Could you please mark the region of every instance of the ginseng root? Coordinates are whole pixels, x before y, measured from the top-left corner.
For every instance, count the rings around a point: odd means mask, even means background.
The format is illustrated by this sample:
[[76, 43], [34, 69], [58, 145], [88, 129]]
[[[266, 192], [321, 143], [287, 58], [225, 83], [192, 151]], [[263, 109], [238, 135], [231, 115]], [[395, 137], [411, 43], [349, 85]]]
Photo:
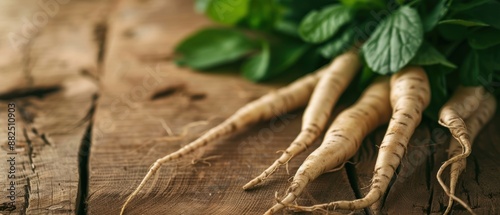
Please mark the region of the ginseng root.
[[[470, 155], [473, 141], [479, 132], [484, 126], [493, 116], [496, 109], [496, 99], [490, 94], [485, 92], [482, 87], [459, 87], [456, 91], [451, 99], [445, 104], [440, 112], [440, 124], [450, 129], [453, 137], [450, 141], [449, 151], [449, 159], [440, 168], [437, 174], [437, 178], [440, 184], [450, 198], [445, 214], [449, 213], [453, 204], [453, 199], [458, 202], [471, 213], [474, 213], [470, 207], [462, 200], [455, 196], [455, 191], [459, 176], [466, 166], [466, 158]], [[451, 165], [450, 174], [450, 189], [446, 186], [441, 177], [444, 170]]]
[[292, 143], [274, 163], [258, 176], [243, 186], [245, 190], [252, 188], [266, 179], [276, 171], [281, 166], [288, 163], [294, 157], [307, 149], [320, 135], [324, 130], [331, 113], [333, 107], [340, 96], [344, 91], [360, 68], [360, 62], [358, 54], [355, 48], [335, 58], [332, 63], [325, 68], [325, 73], [315, 88], [308, 105], [304, 113], [302, 120], [302, 128], [300, 133]]
[[282, 209], [287, 205], [292, 203], [302, 192], [309, 182], [328, 171], [343, 164], [355, 154], [359, 148], [365, 136], [379, 126], [388, 122], [391, 114], [391, 109], [389, 99], [389, 81], [387, 77], [381, 77], [366, 89], [364, 93], [353, 106], [345, 110], [335, 119], [325, 135], [324, 139], [320, 147], [311, 153], [300, 167], [296, 173], [284, 199], [266, 212], [266, 214], [272, 214]]
[[297, 109], [306, 105], [319, 79], [325, 71], [320, 70], [316, 72], [303, 77], [297, 80], [289, 85], [278, 90], [271, 92], [252, 102], [242, 107], [233, 115], [219, 125], [213, 128], [199, 138], [176, 151], [157, 160], [150, 168], [148, 172], [139, 185], [127, 199], [123, 205], [120, 213], [123, 214], [127, 205], [138, 193], [145, 185], [148, 180], [160, 169], [161, 165], [168, 162], [185, 156], [200, 148], [244, 129], [247, 127], [260, 121], [268, 120], [277, 115]]
[[386, 133], [381, 144], [378, 156], [376, 162], [370, 190], [364, 198], [351, 201], [338, 201], [324, 204], [320, 204], [307, 207], [290, 205], [294, 210], [303, 211], [319, 211], [340, 209], [355, 210], [366, 208], [376, 203], [385, 193], [396, 170], [400, 164], [402, 158], [406, 152], [408, 143], [415, 129], [419, 124], [422, 117], [422, 113], [429, 104], [430, 100], [430, 88], [428, 79], [424, 70], [420, 67], [408, 67], [391, 76], [391, 92], [390, 99], [393, 109], [393, 113]]

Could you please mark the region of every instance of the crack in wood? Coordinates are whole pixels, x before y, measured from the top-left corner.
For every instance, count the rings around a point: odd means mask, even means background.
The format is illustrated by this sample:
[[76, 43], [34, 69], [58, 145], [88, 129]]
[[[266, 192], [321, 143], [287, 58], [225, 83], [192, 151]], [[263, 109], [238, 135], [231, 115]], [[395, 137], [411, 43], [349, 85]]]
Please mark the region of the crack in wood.
[[97, 60], [98, 64], [101, 65], [104, 60], [106, 44], [107, 35], [108, 31], [108, 27], [107, 23], [103, 22], [99, 23], [97, 23], [94, 27], [94, 38], [96, 42], [98, 47]]
[[479, 176], [481, 173], [480, 165], [479, 164], [478, 160], [476, 156], [472, 155], [473, 156], [469, 156], [472, 158], [474, 166], [474, 180], [478, 185], [480, 184], [479, 181]]
[[[431, 131], [434, 131], [438, 131], [437, 128], [440, 128], [434, 123], [429, 123], [426, 121], [422, 122], [428, 124], [431, 132], [431, 140], [429, 145], [427, 145], [429, 152], [427, 156], [427, 160], [425, 168], [425, 184], [429, 193], [429, 199], [427, 204], [427, 208], [423, 211], [427, 214], [432, 214], [432, 210], [434, 199], [434, 195], [433, 178], [434, 166], [436, 158], [436, 147], [444, 142], [447, 137], [444, 133], [435, 133]], [[440, 208], [444, 208], [441, 205]], [[445, 210], [440, 210], [443, 211]]]
[[[350, 163], [346, 163], [345, 166], [346, 174], [350, 185], [352, 190], [354, 193], [356, 199], [360, 199], [364, 197], [361, 191], [361, 188], [360, 188], [358, 176], [355, 165]], [[366, 214], [370, 215], [374, 214], [372, 210], [370, 208], [366, 208], [364, 209], [363, 209]]]
[[151, 100], [157, 100], [159, 99], [168, 97], [173, 96], [173, 95], [184, 91], [186, 87], [185, 84], [175, 84], [177, 85], [168, 86], [155, 92], [151, 97]]
[[429, 215], [430, 214], [432, 213], [432, 208], [434, 195], [434, 191], [432, 187], [430, 190], [430, 194], [428, 202], [428, 207], [425, 211], [425, 213]]
[[27, 124], [29, 124], [33, 123], [34, 119], [34, 115], [24, 107], [30, 105], [27, 102], [23, 101], [21, 105], [20, 103], [18, 106], [19, 115], [23, 121]]
[[96, 93], [92, 99], [92, 103], [86, 118], [88, 117], [89, 123], [82, 139], [78, 153], [78, 166], [79, 178], [77, 195], [76, 202], [76, 214], [81, 215], [86, 214], [87, 206], [86, 200], [88, 196], [89, 176], [89, 159], [92, 137], [93, 119], [97, 105], [98, 97]]
[[55, 146], [50, 139], [49, 139], [47, 134], [45, 133], [43, 133], [39, 136], [45, 144], [51, 146]]
[[37, 87], [33, 87], [21, 89], [17, 89], [13, 90], [0, 94], [0, 101], [7, 101], [20, 99], [24, 98], [31, 97], [43, 98], [51, 94], [53, 94], [62, 90], [62, 87], [58, 85], [53, 85], [55, 86]]
[[27, 151], [30, 167], [33, 173], [34, 173], [36, 168], [35, 167], [33, 160], [33, 145], [31, 139], [30, 139], [27, 131], [26, 128], [23, 128], [22, 131], [23, 131], [23, 135], [25, 138], [26, 143], [27, 145], [28, 151]]
[[26, 179], [27, 182], [25, 186], [24, 184], [24, 192], [25, 190], [24, 197], [24, 202], [23, 206], [20, 211], [20, 214], [25, 215], [27, 214], [27, 210], [29, 207], [30, 203], [31, 185], [30, 179], [28, 176]]
[[203, 100], [207, 97], [206, 93], [198, 92], [191, 92], [187, 89], [186, 85], [181, 83], [182, 84], [171, 85], [173, 86], [168, 86], [162, 89], [158, 90], [154, 93], [152, 95], [150, 99], [153, 101], [177, 95], [183, 96], [189, 98], [190, 101], [198, 101]]

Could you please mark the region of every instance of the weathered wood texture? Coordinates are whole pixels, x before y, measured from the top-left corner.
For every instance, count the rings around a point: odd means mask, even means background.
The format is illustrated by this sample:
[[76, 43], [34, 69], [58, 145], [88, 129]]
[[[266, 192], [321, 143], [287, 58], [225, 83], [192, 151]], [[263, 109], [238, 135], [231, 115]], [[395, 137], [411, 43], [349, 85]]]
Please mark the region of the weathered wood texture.
[[[74, 1], [63, 3], [52, 1], [1, 1], [0, 6], [0, 29], [2, 37], [0, 44], [0, 52], [2, 56], [0, 63], [0, 114], [1, 122], [0, 135], [2, 144], [0, 169], [2, 173], [0, 184], [1, 194], [1, 214], [74, 214], [78, 206], [79, 178], [78, 157], [80, 145], [85, 136], [89, 121], [88, 115], [93, 106], [94, 96], [98, 91], [97, 82], [85, 74], [95, 72], [98, 68], [98, 45], [95, 40], [94, 31], [96, 25], [104, 20], [104, 13], [108, 11], [105, 1]], [[17, 105], [16, 113], [17, 125], [16, 134], [17, 138], [16, 173], [16, 209], [12, 211], [13, 207], [6, 207], [8, 182], [7, 177], [8, 166], [7, 159], [7, 105], [10, 101]]]
[[[149, 167], [156, 159], [174, 151], [193, 140], [208, 129], [221, 122], [240, 107], [277, 86], [251, 84], [238, 76], [220, 73], [206, 74], [177, 67], [172, 59], [173, 48], [181, 39], [200, 28], [211, 25], [210, 21], [192, 10], [192, 1], [168, 0], [63, 1], [52, 17], [47, 11], [48, 23], [37, 25], [18, 48], [13, 47], [8, 36], [12, 32], [23, 36], [24, 18], [30, 19], [45, 8], [35, 1], [10, 1], [0, 1], [0, 33], [7, 36], [0, 43], [0, 130], [2, 161], [7, 153], [5, 137], [6, 106], [9, 101], [15, 101], [21, 114], [18, 118], [17, 193], [17, 209], [11, 212], [0, 204], [0, 214], [117, 214], [126, 198], [139, 183]], [[128, 207], [127, 214], [261, 214], [275, 203], [275, 191], [282, 195], [288, 186], [290, 177], [283, 168], [257, 189], [246, 192], [241, 189], [242, 185], [265, 169], [278, 155], [274, 153], [287, 147], [300, 129], [301, 109], [256, 126], [183, 159], [165, 165]], [[375, 213], [380, 210], [384, 214], [438, 214], [444, 211], [447, 199], [435, 178], [436, 171], [445, 158], [450, 135], [444, 129], [429, 121], [424, 121], [412, 138], [407, 154], [390, 190], [382, 202], [376, 206], [356, 213]], [[499, 113], [496, 117], [482, 132], [475, 144], [466, 170], [456, 192], [480, 214], [499, 214], [500, 196], [500, 185], [496, 180], [500, 178]], [[368, 191], [379, 144], [385, 130], [383, 126], [366, 139], [359, 153], [340, 171], [325, 174], [311, 184], [299, 199], [300, 204], [309, 204], [360, 197]], [[292, 175], [308, 153], [304, 153], [290, 162], [289, 170]], [[6, 174], [8, 166], [7, 162], [0, 162], [0, 174]], [[461, 206], [454, 206], [454, 214], [467, 213]], [[7, 184], [1, 179], [0, 187], [2, 194], [7, 188]], [[8, 201], [2, 195], [0, 203]]]
[[[121, 1], [108, 23], [109, 27], [102, 92], [97, 106], [90, 161], [90, 184], [88, 208], [90, 214], [116, 214], [128, 194], [137, 186], [139, 181], [146, 173], [149, 166], [158, 158], [177, 149], [192, 140], [202, 132], [220, 122], [250, 100], [268, 91], [269, 87], [253, 85], [236, 76], [202, 74], [179, 68], [169, 58], [172, 54], [172, 47], [183, 38], [197, 29], [210, 23], [201, 16], [194, 13], [191, 4], [181, 1]], [[257, 214], [274, 203], [274, 193], [286, 189], [288, 177], [282, 170], [266, 187], [250, 192], [245, 192], [240, 188], [245, 182], [260, 171], [276, 157], [274, 153], [293, 139], [292, 133], [298, 132], [300, 127], [300, 114], [294, 113], [277, 120], [276, 125], [265, 123], [240, 135], [223, 142], [216, 150], [206, 150], [204, 155], [199, 157], [222, 156], [211, 160], [211, 167], [203, 164], [190, 165], [191, 158], [183, 159], [179, 162], [165, 165], [153, 186], [147, 186], [133, 202], [127, 213], [140, 214], [147, 207], [147, 213], [192, 214]], [[341, 187], [327, 195], [317, 195], [327, 188], [334, 189], [335, 185], [348, 183], [343, 171], [318, 180], [328, 187], [320, 187], [318, 182], [312, 186], [306, 199], [320, 202], [334, 197], [354, 198], [349, 187]], [[208, 124], [195, 127], [183, 138], [177, 141], [151, 141], [168, 135], [162, 125], [162, 119], [176, 135], [182, 133], [182, 127], [191, 122], [209, 120]], [[151, 100], [152, 95], [170, 89], [178, 89], [173, 95]], [[303, 156], [290, 164], [291, 171], [295, 170]], [[167, 200], [170, 204], [165, 204], [162, 200]], [[312, 201], [300, 201], [307, 204]]]

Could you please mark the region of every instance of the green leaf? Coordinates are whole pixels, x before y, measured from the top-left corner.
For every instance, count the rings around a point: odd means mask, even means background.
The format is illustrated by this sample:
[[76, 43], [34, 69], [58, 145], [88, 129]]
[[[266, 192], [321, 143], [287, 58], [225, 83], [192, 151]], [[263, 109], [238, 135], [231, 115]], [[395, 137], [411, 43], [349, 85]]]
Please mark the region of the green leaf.
[[269, 45], [267, 42], [263, 42], [261, 52], [252, 57], [245, 62], [242, 68], [243, 76], [248, 79], [254, 81], [258, 81], [263, 79], [267, 74], [270, 62], [270, 59], [271, 55]]
[[235, 24], [245, 17], [248, 13], [249, 7], [249, 0], [211, 0], [208, 4], [206, 14], [215, 21], [224, 24], [228, 24], [230, 25]]
[[484, 28], [477, 31], [476, 31], [469, 35], [468, 36], [468, 42], [471, 47], [475, 49], [484, 49], [500, 44], [500, 30], [492, 28]]
[[367, 87], [374, 78], [377, 77], [377, 73], [376, 73], [367, 66], [365, 65], [362, 70], [361, 73], [358, 86], [359, 86], [359, 90], [360, 88], [361, 90]]
[[316, 0], [312, 1], [296, 0], [272, 0], [277, 3], [278, 11], [277, 18], [274, 24], [274, 29], [282, 33], [296, 37], [299, 37], [298, 27], [305, 16], [309, 13], [314, 10], [318, 10], [332, 4], [332, 0]]
[[426, 66], [425, 68], [429, 81], [431, 89], [431, 99], [429, 107], [425, 110], [425, 114], [432, 119], [437, 121], [439, 112], [441, 108], [447, 100], [448, 96], [446, 76], [448, 73], [448, 68], [441, 66], [436, 65], [434, 66]]
[[446, 14], [451, 4], [452, 0], [440, 0], [431, 12], [426, 16], [422, 20], [425, 32], [427, 32], [433, 29], [437, 24]]
[[277, 76], [283, 73], [298, 61], [300, 57], [302, 57], [307, 50], [309, 46], [304, 44], [286, 40], [282, 43], [269, 45], [268, 43], [264, 43], [261, 52], [251, 58], [244, 64], [242, 69], [244, 77], [250, 80], [258, 82], [259, 81], [263, 81]]
[[469, 10], [465, 11], [465, 13], [471, 17], [498, 29], [500, 29], [500, 14], [499, 16], [500, 8], [500, 2], [496, 1], [490, 1], [488, 2], [480, 5]]
[[373, 70], [378, 73], [383, 75], [397, 72], [403, 67], [410, 62], [417, 52], [423, 40], [423, 29], [421, 21], [417, 11], [407, 6], [403, 6], [380, 23], [373, 34], [363, 46], [362, 48], [364, 56], [368, 65]]
[[486, 70], [500, 70], [500, 45], [495, 45], [497, 46], [493, 46], [486, 49], [480, 50], [477, 51], [480, 59], [481, 63]]
[[370, 9], [368, 10], [380, 9], [384, 8], [386, 5], [386, 1], [384, 0], [340, 0], [341, 3], [346, 6], [355, 9]]
[[489, 26], [489, 25], [480, 21], [472, 20], [453, 19], [447, 19], [449, 20], [444, 20], [439, 22], [438, 24], [449, 24], [460, 25], [468, 27], [481, 26]]
[[273, 26], [279, 12], [278, 8], [275, 1], [265, 0], [251, 0], [249, 8], [249, 12], [245, 20], [248, 26], [255, 29], [269, 29]]
[[442, 37], [448, 40], [453, 41], [460, 41], [460, 42], [467, 37], [468, 31], [467, 27], [460, 25], [440, 25], [436, 26], [436, 29]]
[[197, 69], [207, 69], [216, 66], [235, 61], [252, 51], [254, 48], [254, 43], [242, 33], [232, 29], [216, 28], [211, 28], [202, 30], [190, 36], [183, 41], [176, 47], [175, 52], [180, 55], [177, 59], [177, 63], [180, 65], [185, 65]]
[[464, 2], [455, 2], [452, 6], [451, 10], [456, 13], [459, 12], [466, 11], [481, 5], [493, 1], [491, 0], [470, 0], [472, 1]]
[[479, 76], [477, 77], [479, 84], [483, 85], [483, 86], [487, 87], [493, 82], [495, 69], [500, 69], [498, 65], [500, 62], [496, 61], [496, 62], [487, 62], [481, 52], [478, 52], [479, 62], [480, 63], [479, 67], [481, 68]]
[[350, 47], [354, 39], [355, 33], [355, 32], [351, 27], [343, 32], [342, 33], [339, 37], [334, 37], [333, 40], [320, 47], [319, 50], [322, 56], [328, 59], [332, 58], [340, 54]]
[[447, 60], [445, 56], [442, 54], [430, 44], [424, 41], [414, 58], [411, 60], [411, 64], [420, 65], [431, 65], [440, 64], [447, 67], [452, 68], [456, 68], [456, 65], [455, 65]]
[[309, 45], [301, 43], [286, 42], [275, 46], [271, 46], [272, 50], [271, 54], [270, 75], [269, 77], [273, 77], [285, 71], [292, 65], [296, 63], [298, 59], [302, 57], [309, 48]]
[[332, 5], [334, 6], [329, 6], [319, 11], [314, 11], [308, 14], [305, 19], [301, 23], [299, 29], [299, 33], [302, 38], [306, 41], [312, 43], [320, 43], [325, 41], [332, 37], [341, 27], [353, 19], [353, 15], [352, 11], [348, 7], [341, 5]]
[[196, 0], [195, 3], [195, 10], [199, 12], [204, 12], [202, 13], [206, 12], [207, 9], [209, 4], [212, 0]]
[[465, 85], [466, 86], [476, 86], [480, 85], [478, 78], [480, 74], [481, 70], [480, 66], [479, 57], [477, 53], [473, 49], [466, 57], [461, 67], [460, 68], [460, 78], [461, 84]]

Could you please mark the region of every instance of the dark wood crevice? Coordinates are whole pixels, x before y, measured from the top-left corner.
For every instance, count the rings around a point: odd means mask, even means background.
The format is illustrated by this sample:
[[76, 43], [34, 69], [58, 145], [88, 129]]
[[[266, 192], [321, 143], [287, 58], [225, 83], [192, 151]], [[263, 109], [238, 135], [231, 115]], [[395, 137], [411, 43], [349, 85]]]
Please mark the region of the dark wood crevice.
[[87, 214], [87, 201], [89, 186], [89, 159], [92, 142], [92, 131], [94, 123], [94, 117], [96, 109], [99, 96], [98, 94], [95, 94], [92, 99], [92, 103], [90, 107], [88, 112], [83, 120], [88, 120], [88, 124], [84, 134], [82, 138], [78, 152], [78, 178], [79, 176], [78, 184], [78, 188], [76, 202], [75, 213], [79, 215], [83, 215]]
[[[346, 173], [349, 183], [354, 194], [356, 199], [360, 199], [364, 197], [364, 196], [362, 193], [361, 188], [359, 182], [358, 176], [355, 165], [350, 163], [346, 163], [345, 166]], [[370, 215], [374, 214], [372, 210], [369, 208], [365, 208], [363, 211], [368, 215]]]
[[29, 136], [27, 131], [25, 127], [24, 129], [23, 127], [22, 132], [26, 142], [27, 148], [27, 152], [30, 168], [33, 173], [34, 173], [36, 168], [33, 161], [33, 145], [32, 141]]
[[16, 89], [3, 93], [0, 94], [0, 101], [6, 101], [17, 100], [30, 97], [34, 97], [42, 99], [43, 98], [49, 95], [54, 94], [62, 90], [62, 87], [58, 85], [52, 85], [54, 86], [38, 87], [33, 87], [20, 89]]
[[[89, 193], [89, 166], [90, 162], [89, 160], [92, 143], [92, 131], [94, 123], [94, 118], [99, 98], [99, 94], [94, 94], [92, 98], [92, 103], [86, 115], [80, 122], [83, 123], [88, 122], [86, 130], [82, 138], [78, 152], [78, 172], [79, 174], [78, 187], [75, 212], [78, 215], [83, 215], [87, 214], [87, 200]], [[97, 48], [97, 59], [96, 59], [98, 68], [97, 75], [94, 80], [95, 81], [99, 82], [100, 78], [103, 74], [102, 69], [106, 52], [106, 44], [108, 32], [108, 26], [106, 22], [99, 22], [94, 27], [94, 37]]]
[[27, 177], [26, 180], [27, 181], [26, 185], [24, 185], [24, 202], [22, 207], [20, 211], [20, 214], [22, 215], [26, 215], [27, 213], [27, 211], [30, 205], [30, 201], [31, 187], [31, 182], [29, 177]]
[[97, 59], [99, 66], [101, 66], [104, 61], [105, 56], [106, 42], [108, 31], [108, 26], [106, 22], [99, 22], [101, 23], [97, 23], [94, 27], [94, 38], [98, 48]]

